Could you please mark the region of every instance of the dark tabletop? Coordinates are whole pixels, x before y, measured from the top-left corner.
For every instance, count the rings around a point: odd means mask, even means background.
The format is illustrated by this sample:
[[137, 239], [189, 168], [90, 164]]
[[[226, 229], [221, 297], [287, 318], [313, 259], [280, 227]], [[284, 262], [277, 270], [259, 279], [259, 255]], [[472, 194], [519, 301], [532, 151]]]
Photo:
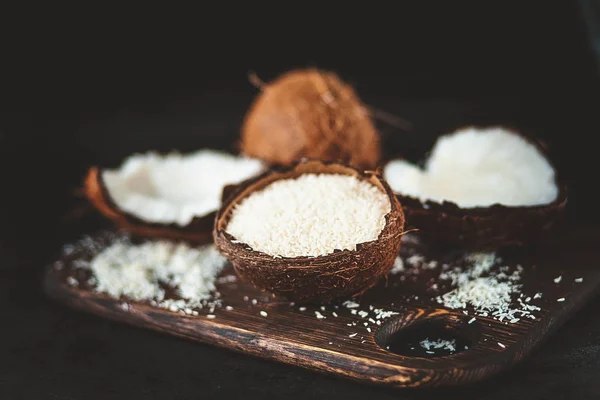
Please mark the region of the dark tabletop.
[[[189, 151], [203, 146], [235, 150], [241, 120], [256, 91], [246, 80], [247, 69], [254, 69], [267, 80], [289, 68], [313, 64], [333, 69], [354, 84], [364, 102], [412, 121], [414, 128], [409, 132], [378, 122], [387, 155], [404, 155], [418, 159], [431, 145], [436, 136], [464, 124], [511, 124], [548, 142], [553, 160], [570, 185], [568, 217], [574, 223], [600, 227], [600, 212], [591, 182], [597, 182], [598, 148], [593, 144], [600, 131], [599, 73], [576, 7], [562, 4], [538, 8], [531, 6], [492, 10], [497, 19], [471, 19], [464, 9], [448, 9], [431, 16], [424, 10], [410, 12], [399, 22], [380, 20], [388, 13], [377, 10], [378, 32], [394, 38], [382, 41], [373, 34], [361, 42], [348, 30], [329, 25], [333, 13], [318, 24], [323, 28], [308, 38], [301, 35], [269, 41], [246, 35], [260, 23], [254, 19], [236, 36], [241, 46], [213, 46], [208, 38], [233, 28], [224, 24], [196, 34], [183, 45], [173, 35], [165, 43], [154, 21], [148, 21], [150, 39], [114, 34], [114, 27], [82, 37], [65, 27], [63, 33], [49, 35], [50, 30], [36, 31], [28, 46], [20, 46], [18, 56], [3, 58], [28, 61], [14, 65], [8, 88], [3, 87], [0, 138], [0, 274], [0, 399], [53, 399], [322, 398], [332, 399], [397, 398], [437, 398], [451, 394], [464, 399], [600, 399], [600, 297], [588, 304], [527, 359], [505, 373], [481, 383], [463, 388], [426, 391], [389, 390], [343, 380], [107, 321], [52, 303], [41, 291], [42, 268], [51, 261], [62, 244], [84, 232], [78, 222], [81, 200], [74, 193], [89, 165], [115, 165], [132, 152], [156, 149]], [[332, 39], [353, 44], [332, 50]], [[433, 17], [438, 30], [422, 27]], [[201, 53], [200, 61], [191, 62], [194, 52]], [[476, 30], [484, 43], [471, 38]], [[353, 14], [356, 19], [366, 10], [358, 9]], [[82, 19], [77, 28], [85, 27], [89, 21]], [[231, 57], [232, 62], [221, 62], [221, 57]]]
[[39, 276], [13, 269], [3, 271], [0, 289], [4, 294], [21, 300], [2, 304], [3, 330], [0, 370], [0, 397], [8, 399], [121, 399], [254, 398], [298, 398], [361, 399], [374, 395], [381, 399], [404, 398], [410, 399], [431, 398], [453, 394], [466, 399], [565, 399], [598, 398], [600, 391], [598, 372], [600, 368], [600, 298], [589, 304], [528, 359], [506, 373], [479, 384], [457, 389], [427, 390], [388, 390], [322, 375], [201, 344], [197, 344], [155, 333], [107, 321], [71, 310], [50, 302], [34, 287], [23, 297], [22, 288], [38, 280]]

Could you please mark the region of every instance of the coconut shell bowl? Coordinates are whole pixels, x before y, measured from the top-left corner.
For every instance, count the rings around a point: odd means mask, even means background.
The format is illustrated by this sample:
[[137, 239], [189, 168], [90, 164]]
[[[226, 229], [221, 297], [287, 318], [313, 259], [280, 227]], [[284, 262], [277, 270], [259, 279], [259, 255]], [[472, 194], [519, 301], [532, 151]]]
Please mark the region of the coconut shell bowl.
[[[404, 213], [397, 198], [379, 174], [375, 172], [362, 172], [342, 163], [311, 160], [304, 160], [292, 166], [274, 168], [258, 176], [226, 190], [228, 194], [216, 216], [213, 233], [215, 244], [222, 254], [229, 259], [235, 270], [241, 278], [257, 287], [297, 302], [325, 302], [340, 298], [345, 298], [361, 294], [376, 284], [378, 280], [390, 271], [399, 252], [404, 228]], [[356, 250], [336, 250], [332, 253], [320, 256], [280, 257], [253, 250], [248, 244], [236, 240], [227, 230], [234, 208], [243, 200], [252, 194], [279, 180], [296, 178], [304, 174], [339, 174], [353, 176], [370, 183], [376, 187], [388, 197], [391, 205], [390, 211], [385, 217], [385, 225], [376, 240], [356, 244]]]

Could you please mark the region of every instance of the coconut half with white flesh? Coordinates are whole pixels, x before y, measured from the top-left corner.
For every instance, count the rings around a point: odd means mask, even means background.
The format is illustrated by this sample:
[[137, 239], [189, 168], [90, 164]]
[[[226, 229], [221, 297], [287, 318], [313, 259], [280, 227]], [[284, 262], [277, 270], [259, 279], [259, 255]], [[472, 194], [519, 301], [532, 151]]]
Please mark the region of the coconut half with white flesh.
[[123, 230], [145, 237], [158, 237], [200, 243], [210, 242], [215, 211], [219, 208], [224, 189], [260, 173], [265, 170], [265, 164], [259, 160], [215, 150], [204, 149], [190, 154], [169, 153], [164, 155], [153, 152], [132, 155], [117, 169], [90, 168], [86, 177], [84, 187], [87, 198], [104, 216], [110, 219]]
[[467, 127], [439, 137], [422, 167], [401, 159], [388, 161], [383, 168], [383, 176], [397, 195], [404, 208], [408, 227], [418, 229], [420, 237], [428, 242], [439, 246], [475, 249], [492, 249], [512, 245], [522, 245], [535, 242], [542, 237], [542, 233], [554, 225], [561, 216], [567, 201], [566, 187], [560, 183], [555, 169], [549, 160], [542, 146], [533, 139], [503, 127]]

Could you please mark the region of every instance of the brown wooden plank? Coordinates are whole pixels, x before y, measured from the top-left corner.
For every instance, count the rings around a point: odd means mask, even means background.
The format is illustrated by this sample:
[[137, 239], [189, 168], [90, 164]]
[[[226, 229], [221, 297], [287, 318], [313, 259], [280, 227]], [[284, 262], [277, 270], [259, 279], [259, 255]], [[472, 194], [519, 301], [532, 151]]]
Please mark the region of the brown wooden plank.
[[[253, 355], [357, 380], [397, 387], [426, 387], [461, 384], [481, 380], [507, 368], [527, 355], [553, 331], [561, 325], [600, 288], [600, 269], [594, 255], [600, 236], [593, 231], [579, 229], [567, 231], [553, 242], [537, 250], [526, 253], [507, 254], [508, 258], [523, 265], [523, 292], [530, 294], [542, 292], [544, 297], [535, 304], [543, 308], [535, 320], [523, 319], [514, 324], [505, 324], [491, 318], [477, 317], [476, 323], [468, 324], [469, 316], [442, 308], [432, 302], [424, 287], [435, 276], [428, 270], [400, 281], [401, 274], [390, 276], [387, 282], [382, 281], [360, 299], [362, 309], [369, 311], [370, 306], [400, 313], [387, 319], [379, 327], [369, 322], [370, 333], [363, 324], [368, 318], [361, 318], [342, 305], [308, 306], [302, 312], [298, 306], [260, 291], [239, 281], [219, 284], [217, 288], [224, 303], [234, 309], [217, 308], [213, 313], [216, 319], [207, 319], [208, 310], [201, 309], [198, 316], [182, 315], [141, 303], [129, 302], [126, 311], [122, 306], [123, 302], [95, 292], [84, 286], [76, 288], [67, 284], [66, 278], [73, 275], [69, 259], [58, 269], [49, 267], [45, 280], [45, 289], [51, 297], [72, 307], [101, 316], [195, 341], [208, 343]], [[469, 349], [452, 355], [439, 357], [405, 356], [390, 352], [378, 345], [393, 333], [413, 327], [424, 321], [436, 323], [449, 329], [460, 329], [461, 335], [471, 340]], [[316, 319], [315, 311], [321, 312], [327, 319]], [[410, 250], [411, 244], [406, 242], [402, 251]], [[221, 275], [233, 274], [232, 269], [226, 269]], [[562, 275], [562, 280], [558, 285], [553, 279]], [[267, 318], [260, 315], [260, 310], [268, 312]], [[581, 283], [575, 283], [574, 278], [584, 278]], [[565, 302], [556, 302], [559, 297], [565, 297]], [[357, 321], [356, 326], [347, 326]]]

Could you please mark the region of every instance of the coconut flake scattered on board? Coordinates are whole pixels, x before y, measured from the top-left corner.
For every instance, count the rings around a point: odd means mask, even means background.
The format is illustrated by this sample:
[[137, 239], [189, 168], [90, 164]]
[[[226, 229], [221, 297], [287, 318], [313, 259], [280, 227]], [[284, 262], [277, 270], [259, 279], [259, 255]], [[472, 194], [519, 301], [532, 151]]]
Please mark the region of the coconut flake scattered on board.
[[399, 255], [395, 260], [392, 269], [390, 270], [390, 274], [397, 274], [405, 271], [404, 264], [402, 259]]
[[262, 190], [251, 194], [237, 205], [226, 228], [227, 232], [238, 240], [247, 244], [254, 250], [277, 256], [289, 257], [326, 255], [336, 250], [356, 250], [357, 244], [376, 240], [385, 225], [385, 215], [391, 211], [391, 203], [386, 193], [370, 183], [351, 176], [335, 174], [304, 174], [297, 178], [275, 181]]
[[[90, 261], [77, 263], [76, 267], [86, 269], [92, 273], [92, 277], [95, 291], [107, 294], [115, 298], [126, 298], [138, 301], [149, 301], [152, 305], [178, 312], [193, 314], [192, 308], [209, 307], [211, 314], [218, 302], [215, 290], [216, 278], [226, 263], [226, 259], [220, 255], [214, 246], [210, 245], [194, 248], [185, 244], [166, 241], [150, 241], [137, 245], [132, 243], [126, 238], [119, 238], [96, 254]], [[171, 288], [178, 298], [174, 299], [167, 295], [165, 287]]]
[[436, 301], [451, 309], [462, 309], [468, 312], [471, 308], [476, 315], [485, 317], [489, 316], [501, 322], [515, 323], [524, 317], [536, 319], [531, 311], [540, 311], [541, 308], [523, 300], [523, 295], [520, 291], [522, 286], [520, 282], [523, 269], [519, 264], [514, 268], [503, 266], [493, 269], [496, 264], [495, 253], [475, 253], [465, 256], [468, 265], [450, 269], [440, 274], [440, 279], [450, 280], [456, 288], [436, 298]]
[[484, 129], [468, 128], [440, 137], [437, 141], [423, 169], [404, 160], [395, 160], [387, 164], [384, 169], [384, 177], [395, 192], [417, 198], [422, 201], [431, 200], [438, 202], [451, 201], [463, 208], [481, 207], [490, 206], [497, 203], [508, 206], [531, 206], [551, 203], [558, 196], [558, 190], [555, 180], [555, 172], [551, 164], [537, 148], [522, 137], [506, 129], [497, 127]]
[[187, 155], [175, 153], [163, 155], [152, 152], [144, 154], [136, 154], [128, 158], [121, 167], [115, 170], [104, 170], [102, 177], [105, 185], [112, 199], [119, 208], [148, 222], [159, 223], [174, 223], [185, 227], [195, 217], [200, 217], [217, 210], [220, 205], [222, 190], [225, 185], [238, 183], [260, 172], [265, 168], [261, 161], [214, 150], [204, 149]]
[[[363, 325], [367, 332], [371, 332], [370, 324], [380, 326], [384, 320], [400, 313], [399, 312], [383, 309], [385, 308], [377, 308], [372, 305], [370, 305], [364, 309], [361, 309], [361, 304], [351, 300], [348, 300], [342, 303], [342, 306], [349, 310], [351, 315], [356, 315], [363, 320]], [[347, 326], [357, 326], [356, 320]]]
[[[399, 256], [395, 264], [403, 266], [389, 273], [400, 275], [401, 283], [407, 276], [418, 275], [424, 273], [437, 273], [428, 282], [428, 289], [437, 295], [431, 300], [448, 308], [461, 311], [466, 315], [486, 317], [490, 317], [504, 323], [515, 323], [524, 318], [536, 319], [535, 312], [542, 309], [530, 302], [543, 296], [540, 292], [532, 296], [526, 296], [522, 293], [521, 277], [524, 269], [521, 265], [511, 266], [502, 264], [502, 260], [493, 253], [468, 253], [452, 262], [442, 263], [435, 260], [429, 260], [424, 256], [413, 251], [409, 254]], [[405, 300], [418, 300], [418, 296], [413, 295]], [[471, 318], [468, 323], [473, 323], [476, 318]], [[441, 292], [444, 287], [445, 293]]]
[[317, 319], [325, 319], [326, 317], [318, 311], [315, 311], [315, 315]]
[[456, 339], [448, 340], [444, 340], [440, 339], [436, 340], [431, 340], [427, 338], [420, 342], [420, 346], [426, 350], [446, 350], [450, 352], [456, 352]]

